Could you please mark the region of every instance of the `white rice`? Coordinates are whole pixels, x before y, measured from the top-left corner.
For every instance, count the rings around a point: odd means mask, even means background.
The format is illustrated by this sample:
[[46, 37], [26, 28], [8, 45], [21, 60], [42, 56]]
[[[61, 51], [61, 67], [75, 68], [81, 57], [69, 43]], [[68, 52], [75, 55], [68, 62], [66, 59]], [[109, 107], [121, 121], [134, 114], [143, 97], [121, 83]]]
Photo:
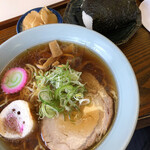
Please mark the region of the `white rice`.
[[82, 11], [82, 19], [85, 26], [87, 28], [92, 30], [93, 28], [93, 18], [89, 15], [84, 12], [86, 11]]

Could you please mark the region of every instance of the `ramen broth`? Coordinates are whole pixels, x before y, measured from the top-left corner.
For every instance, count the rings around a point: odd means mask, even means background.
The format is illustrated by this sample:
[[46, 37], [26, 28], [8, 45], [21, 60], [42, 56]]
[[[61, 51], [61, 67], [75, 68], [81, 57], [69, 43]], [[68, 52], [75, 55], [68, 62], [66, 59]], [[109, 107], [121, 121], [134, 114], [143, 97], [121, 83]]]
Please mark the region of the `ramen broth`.
[[[86, 47], [75, 44], [74, 43], [75, 47], [74, 55], [76, 59], [70, 63], [71, 67], [72, 68], [80, 72], [85, 71], [92, 73], [96, 78], [105, 88], [108, 94], [112, 97], [114, 104], [114, 111], [111, 126], [114, 120], [117, 108], [117, 97], [116, 99], [117, 91], [115, 81], [111, 72], [107, 65], [105, 64], [103, 60], [93, 53], [87, 48]], [[39, 119], [38, 112], [38, 102], [30, 102], [29, 99], [24, 98], [23, 100], [25, 100], [29, 102], [31, 107], [31, 112], [36, 123], [36, 125], [34, 131], [24, 138], [23, 139], [15, 140], [9, 140], [2, 137], [0, 137], [0, 140], [5, 142], [7, 146], [9, 145], [8, 149], [15, 150], [34, 150], [37, 146], [36, 150], [41, 150], [40, 146], [38, 146], [39, 142], [41, 146], [42, 147], [46, 150], [48, 150], [48, 148], [47, 148], [42, 140], [40, 127], [41, 125], [41, 120]], [[8, 69], [15, 67], [20, 67], [24, 68], [26, 64], [29, 64], [34, 65], [38, 63], [39, 59], [43, 58], [43, 61], [50, 56], [49, 48], [48, 43], [40, 45], [39, 45], [29, 49], [25, 51], [16, 57], [5, 67], [0, 76], [0, 82]], [[14, 100], [21, 99], [20, 95], [21, 91], [17, 93], [13, 94], [3, 94], [2, 89], [0, 89], [0, 104], [2, 104], [6, 96], [7, 95], [8, 102], [4, 106], [0, 107], [0, 111], [2, 111], [8, 104]], [[59, 44], [61, 49], [63, 49], [73, 43], [58, 41]], [[60, 61], [61, 63], [59, 64], [66, 64], [66, 61], [70, 62], [70, 58], [68, 57], [62, 57]], [[110, 130], [111, 125], [108, 129]], [[107, 133], [109, 132], [108, 130]]]

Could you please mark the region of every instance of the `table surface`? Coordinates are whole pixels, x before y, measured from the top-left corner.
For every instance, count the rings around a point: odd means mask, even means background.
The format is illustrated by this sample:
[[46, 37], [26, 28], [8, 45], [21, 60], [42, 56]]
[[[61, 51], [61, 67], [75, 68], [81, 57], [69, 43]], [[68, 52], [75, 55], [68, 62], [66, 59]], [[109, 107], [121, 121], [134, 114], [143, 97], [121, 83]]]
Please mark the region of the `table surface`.
[[[142, 25], [141, 27], [133, 37], [125, 44], [119, 46], [119, 47], [126, 56], [131, 64], [135, 73], [138, 83], [140, 95], [140, 105], [139, 116], [137, 126], [137, 128], [142, 128], [150, 125], [150, 34]], [[8, 39], [13, 36], [16, 35], [16, 23], [18, 19], [19, 18], [16, 18], [14, 19], [4, 23], [0, 24], [0, 44], [1, 44]], [[62, 15], [64, 11], [67, 3], [67, 2], [68, 1], [61, 3], [52, 6], [50, 7], [57, 9]]]

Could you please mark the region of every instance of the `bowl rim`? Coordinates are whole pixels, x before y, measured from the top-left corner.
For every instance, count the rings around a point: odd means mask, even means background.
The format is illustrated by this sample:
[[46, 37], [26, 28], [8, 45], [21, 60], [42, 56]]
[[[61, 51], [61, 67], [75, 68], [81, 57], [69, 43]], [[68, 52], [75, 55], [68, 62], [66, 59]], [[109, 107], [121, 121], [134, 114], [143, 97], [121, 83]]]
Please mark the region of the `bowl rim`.
[[[28, 14], [32, 11], [37, 11], [38, 12], [44, 7], [36, 7], [38, 8], [34, 8], [28, 11], [21, 16], [18, 21], [16, 27], [16, 32], [18, 33], [22, 32], [22, 28], [21, 28], [23, 20], [26, 16]], [[58, 23], [63, 23], [63, 21], [62, 17], [59, 12], [52, 8], [48, 7], [46, 7], [56, 15], [58, 19]]]
[[[22, 48], [20, 51], [18, 50], [16, 55], [22, 52], [21, 51], [25, 50], [24, 47], [27, 49], [36, 45], [39, 44], [45, 43], [52, 40], [60, 40], [64, 39], [63, 41], [73, 42], [81, 45], [85, 45], [89, 48], [95, 53], [99, 55], [105, 62], [104, 56], [111, 62], [107, 64], [111, 69], [113, 68], [112, 72], [116, 81], [117, 88], [120, 93], [118, 93], [119, 98], [118, 107], [118, 112], [116, 118], [112, 127], [108, 134], [102, 142], [97, 148], [97, 150], [106, 150], [111, 149], [120, 150], [124, 150], [127, 146], [134, 132], [136, 125], [138, 117], [139, 109], [139, 91], [137, 82], [135, 74], [128, 60], [121, 50], [112, 42], [108, 39], [102, 35], [96, 32], [77, 25], [65, 24], [50, 24], [48, 25], [40, 26], [27, 30], [16, 35], [12, 37], [0, 46], [0, 53], [2, 53], [0, 61], [0, 62], [6, 61], [2, 57], [3, 54], [8, 55], [8, 50], [13, 51], [17, 49]], [[31, 36], [33, 36], [37, 39], [31, 39]], [[10, 51], [9, 57], [13, 57]], [[40, 39], [41, 34], [44, 36]], [[1, 68], [1, 63], [0, 64], [0, 70]], [[114, 69], [117, 73], [115, 74]], [[124, 77], [122, 80], [122, 75]], [[115, 77], [120, 77], [119, 79]], [[118, 69], [119, 66], [120, 72]], [[28, 45], [32, 44], [32, 46]], [[117, 74], [120, 76], [115, 75]]]

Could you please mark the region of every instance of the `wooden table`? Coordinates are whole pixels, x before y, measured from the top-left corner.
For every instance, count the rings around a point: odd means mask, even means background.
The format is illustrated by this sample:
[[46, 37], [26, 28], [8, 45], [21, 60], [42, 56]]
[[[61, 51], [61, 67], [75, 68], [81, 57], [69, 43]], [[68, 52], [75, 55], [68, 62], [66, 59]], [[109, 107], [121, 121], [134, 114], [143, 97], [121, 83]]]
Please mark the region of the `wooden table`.
[[[142, 26], [137, 32], [132, 39], [130, 39], [127, 43], [120, 46], [119, 47], [123, 52], [126, 56], [130, 62], [135, 72], [137, 79], [139, 87], [140, 95], [140, 108], [138, 121], [137, 126], [137, 128], [140, 128], [145, 127], [150, 125], [150, 33]], [[0, 44], [1, 44], [8, 39], [16, 34], [16, 23], [19, 18], [20, 17], [17, 17], [13, 19], [2, 23], [0, 23]], [[67, 3], [69, 0], [64, 1], [66, 2], [63, 2], [50, 6], [55, 9], [58, 10], [62, 15], [64, 11]]]

